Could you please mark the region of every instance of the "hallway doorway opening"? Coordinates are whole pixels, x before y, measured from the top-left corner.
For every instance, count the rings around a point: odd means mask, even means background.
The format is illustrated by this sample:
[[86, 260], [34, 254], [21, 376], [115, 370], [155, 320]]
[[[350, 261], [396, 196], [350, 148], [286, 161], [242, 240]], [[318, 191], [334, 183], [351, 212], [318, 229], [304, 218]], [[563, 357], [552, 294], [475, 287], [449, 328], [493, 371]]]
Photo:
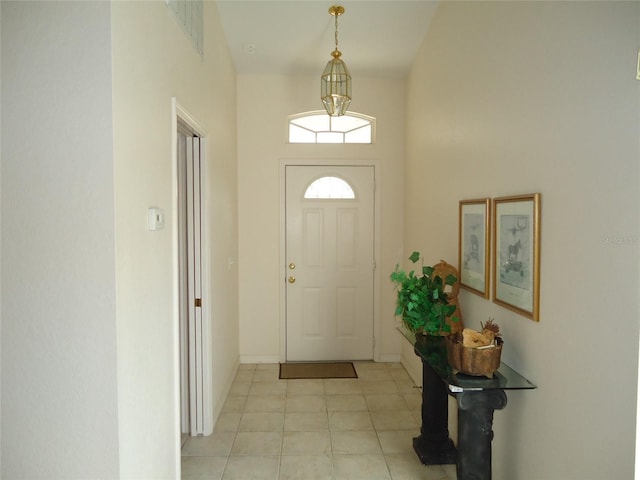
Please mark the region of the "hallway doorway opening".
[[198, 124], [174, 99], [174, 145], [175, 149], [174, 164], [174, 263], [175, 275], [174, 282], [175, 316], [177, 347], [176, 351], [179, 385], [178, 384], [180, 430], [181, 434], [194, 436], [211, 435], [213, 428], [212, 383], [210, 309], [207, 296], [208, 276], [208, 251], [206, 197], [207, 173], [206, 154], [206, 134]]

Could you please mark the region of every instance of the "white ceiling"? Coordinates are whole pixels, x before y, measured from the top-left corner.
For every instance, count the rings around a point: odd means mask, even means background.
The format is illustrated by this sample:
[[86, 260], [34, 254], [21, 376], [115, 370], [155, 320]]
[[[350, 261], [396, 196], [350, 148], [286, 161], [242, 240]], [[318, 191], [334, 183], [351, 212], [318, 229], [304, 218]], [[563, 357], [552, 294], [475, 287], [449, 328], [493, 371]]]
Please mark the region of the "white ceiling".
[[346, 12], [338, 18], [338, 32], [339, 50], [353, 77], [364, 76], [368, 77], [405, 78], [423, 40], [438, 2], [433, 0], [342, 0], [338, 1], [304, 0], [218, 0], [218, 7], [237, 72], [243, 74], [320, 75], [335, 47], [335, 30], [334, 17], [328, 13], [329, 7], [335, 4], [344, 5]]

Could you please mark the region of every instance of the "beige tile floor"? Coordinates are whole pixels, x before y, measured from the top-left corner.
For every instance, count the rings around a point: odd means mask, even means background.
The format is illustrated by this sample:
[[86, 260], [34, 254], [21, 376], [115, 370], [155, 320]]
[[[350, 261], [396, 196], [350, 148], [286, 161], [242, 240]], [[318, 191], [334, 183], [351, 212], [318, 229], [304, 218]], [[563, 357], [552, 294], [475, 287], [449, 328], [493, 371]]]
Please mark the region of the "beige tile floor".
[[413, 451], [411, 439], [419, 434], [421, 395], [402, 366], [396, 363], [355, 362], [359, 379], [278, 380], [278, 364], [241, 365], [212, 435], [207, 437], [187, 437], [182, 449], [182, 480], [321, 480], [456, 480], [455, 466], [422, 466]]

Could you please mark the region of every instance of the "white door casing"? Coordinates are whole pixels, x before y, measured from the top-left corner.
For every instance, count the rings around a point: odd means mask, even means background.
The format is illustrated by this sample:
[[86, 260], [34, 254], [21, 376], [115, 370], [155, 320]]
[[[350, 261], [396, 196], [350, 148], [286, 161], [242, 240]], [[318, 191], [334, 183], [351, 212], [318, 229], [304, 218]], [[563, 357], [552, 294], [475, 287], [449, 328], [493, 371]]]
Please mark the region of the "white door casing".
[[[348, 166], [286, 165], [285, 170], [285, 203], [286, 317], [286, 361], [367, 360], [373, 359], [374, 339], [374, 208], [375, 182], [373, 166]], [[356, 194], [354, 199], [329, 199], [303, 198], [307, 188], [314, 180], [327, 176], [338, 177], [350, 185]]]
[[[210, 310], [207, 304], [209, 248], [206, 209], [207, 202], [206, 133], [192, 117], [177, 102], [175, 97], [172, 101], [174, 162], [173, 177], [173, 219], [172, 224], [174, 251], [174, 275], [175, 363], [177, 378], [176, 400], [181, 409], [177, 413], [179, 432], [188, 432], [192, 435], [210, 435], [213, 430], [213, 407], [211, 387], [212, 383]], [[181, 454], [178, 448], [177, 453], [179, 459]]]
[[178, 239], [178, 259], [179, 297], [178, 306], [179, 310], [180, 368], [180, 381], [181, 433], [189, 433], [191, 429], [190, 421], [189, 355], [189, 331], [188, 320], [189, 316], [188, 295], [186, 285], [188, 273], [187, 250], [186, 194], [187, 146], [188, 132], [177, 131], [177, 169], [178, 191], [177, 205], [178, 209]]

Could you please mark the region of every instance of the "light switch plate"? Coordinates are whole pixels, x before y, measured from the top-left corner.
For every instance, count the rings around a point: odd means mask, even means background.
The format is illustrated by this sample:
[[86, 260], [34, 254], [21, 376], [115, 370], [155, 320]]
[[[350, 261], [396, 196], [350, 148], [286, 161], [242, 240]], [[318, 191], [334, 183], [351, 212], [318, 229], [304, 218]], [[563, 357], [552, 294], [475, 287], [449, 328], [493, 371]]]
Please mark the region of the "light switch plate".
[[150, 231], [160, 230], [164, 228], [164, 213], [162, 209], [155, 207], [150, 207], [148, 211], [148, 227]]

